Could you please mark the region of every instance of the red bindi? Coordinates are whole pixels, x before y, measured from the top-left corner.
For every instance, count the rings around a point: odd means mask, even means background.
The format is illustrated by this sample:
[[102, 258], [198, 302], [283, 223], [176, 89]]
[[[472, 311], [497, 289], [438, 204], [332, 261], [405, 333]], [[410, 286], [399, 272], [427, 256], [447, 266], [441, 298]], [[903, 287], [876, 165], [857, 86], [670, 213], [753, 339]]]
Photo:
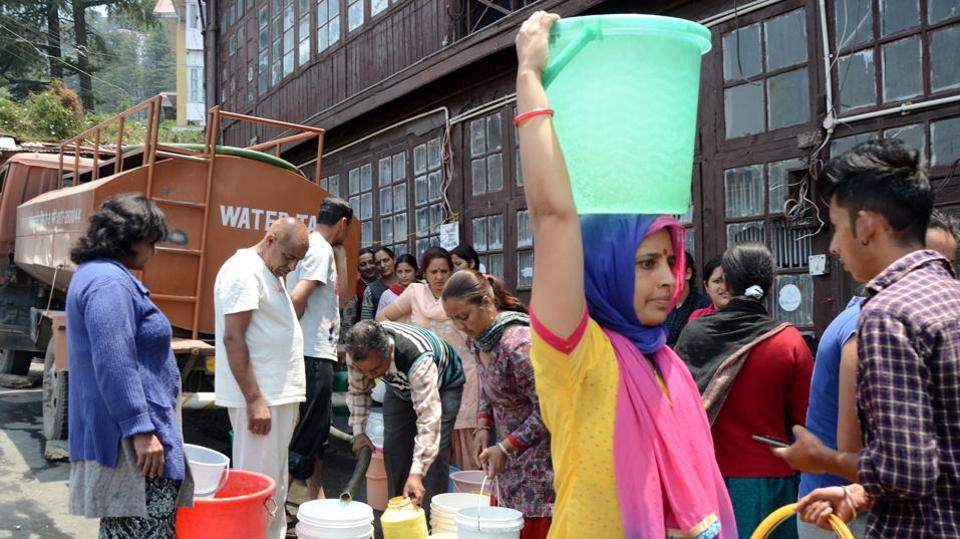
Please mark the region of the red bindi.
[[664, 249], [663, 248], [662, 253], [664, 256], [668, 256], [668, 249]]

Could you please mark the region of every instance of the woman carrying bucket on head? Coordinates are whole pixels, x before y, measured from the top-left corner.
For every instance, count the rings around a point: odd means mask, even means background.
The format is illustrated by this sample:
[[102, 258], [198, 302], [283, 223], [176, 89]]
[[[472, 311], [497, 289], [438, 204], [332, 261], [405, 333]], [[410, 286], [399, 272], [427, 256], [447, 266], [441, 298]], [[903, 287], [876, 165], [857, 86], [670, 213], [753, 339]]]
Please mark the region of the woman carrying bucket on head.
[[546, 64], [550, 29], [559, 16], [538, 11], [524, 23], [517, 37], [518, 67], [517, 91], [519, 136], [526, 198], [531, 217], [536, 249], [532, 298], [532, 359], [543, 419], [550, 432], [557, 495], [550, 537], [654, 538], [659, 537], [736, 538], [736, 527], [728, 496], [714, 457], [711, 434], [696, 386], [682, 361], [666, 345], [664, 323], [677, 298], [677, 289], [683, 278], [683, 228], [672, 218], [654, 215], [589, 215], [579, 219], [567, 170], [554, 127], [541, 76]]
[[[541, 418], [530, 357], [530, 321], [526, 308], [521, 301], [506, 291], [502, 282], [492, 276], [482, 275], [474, 270], [461, 270], [449, 279], [442, 292], [443, 307], [455, 325], [469, 337], [478, 353], [481, 391], [478, 424], [475, 434], [475, 450], [489, 477], [498, 479], [498, 505], [522, 511], [525, 520], [520, 539], [544, 539], [549, 531], [555, 497], [549, 446], [549, 434]], [[491, 444], [491, 429], [495, 430], [495, 443]]]

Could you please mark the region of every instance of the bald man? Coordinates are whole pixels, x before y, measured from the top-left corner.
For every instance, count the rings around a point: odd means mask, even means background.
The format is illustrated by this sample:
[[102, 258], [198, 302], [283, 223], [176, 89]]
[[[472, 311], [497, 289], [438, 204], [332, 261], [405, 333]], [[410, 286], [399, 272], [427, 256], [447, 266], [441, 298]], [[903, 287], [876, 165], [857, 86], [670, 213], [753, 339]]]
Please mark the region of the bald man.
[[926, 236], [926, 247], [939, 252], [945, 256], [956, 267], [956, 261], [958, 245], [958, 239], [960, 239], [960, 231], [954, 219], [938, 210], [934, 210], [929, 221]]
[[309, 246], [308, 230], [303, 223], [293, 218], [285, 218], [272, 223], [263, 239], [253, 247], [239, 250], [224, 263], [217, 275], [214, 290], [216, 349], [215, 396], [217, 405], [227, 408], [233, 431], [233, 468], [262, 473], [274, 479], [277, 486], [274, 499], [279, 509], [269, 523], [267, 538], [282, 539], [286, 534], [286, 518], [283, 510], [287, 489], [288, 448], [296, 423], [299, 404], [306, 399], [302, 332], [294, 306], [285, 287], [285, 277], [306, 254]]

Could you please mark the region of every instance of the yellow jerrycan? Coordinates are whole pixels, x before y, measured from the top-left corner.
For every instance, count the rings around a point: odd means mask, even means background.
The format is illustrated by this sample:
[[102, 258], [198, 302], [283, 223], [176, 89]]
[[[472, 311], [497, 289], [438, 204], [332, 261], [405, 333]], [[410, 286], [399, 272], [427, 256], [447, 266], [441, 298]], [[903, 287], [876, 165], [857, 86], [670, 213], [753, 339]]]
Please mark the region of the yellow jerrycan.
[[[797, 505], [796, 503], [791, 503], [778, 509], [766, 517], [760, 524], [750, 537], [750, 539], [764, 539], [768, 537], [778, 525], [795, 513]], [[843, 521], [835, 515], [830, 515], [830, 524], [833, 531], [840, 539], [855, 539], [852, 533]]]
[[406, 497], [401, 496], [390, 499], [387, 507], [380, 519], [384, 539], [427, 539], [429, 534], [424, 510]]

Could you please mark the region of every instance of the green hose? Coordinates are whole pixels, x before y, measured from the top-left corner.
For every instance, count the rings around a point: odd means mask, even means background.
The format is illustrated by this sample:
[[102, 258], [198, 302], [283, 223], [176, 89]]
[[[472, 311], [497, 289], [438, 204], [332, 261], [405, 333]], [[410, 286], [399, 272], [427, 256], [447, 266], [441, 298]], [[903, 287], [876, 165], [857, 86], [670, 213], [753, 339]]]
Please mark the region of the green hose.
[[357, 462], [353, 473], [344, 490], [340, 495], [340, 500], [346, 502], [350, 501], [356, 496], [361, 483], [364, 479], [372, 457], [372, 449], [368, 446], [362, 446], [357, 456]]

